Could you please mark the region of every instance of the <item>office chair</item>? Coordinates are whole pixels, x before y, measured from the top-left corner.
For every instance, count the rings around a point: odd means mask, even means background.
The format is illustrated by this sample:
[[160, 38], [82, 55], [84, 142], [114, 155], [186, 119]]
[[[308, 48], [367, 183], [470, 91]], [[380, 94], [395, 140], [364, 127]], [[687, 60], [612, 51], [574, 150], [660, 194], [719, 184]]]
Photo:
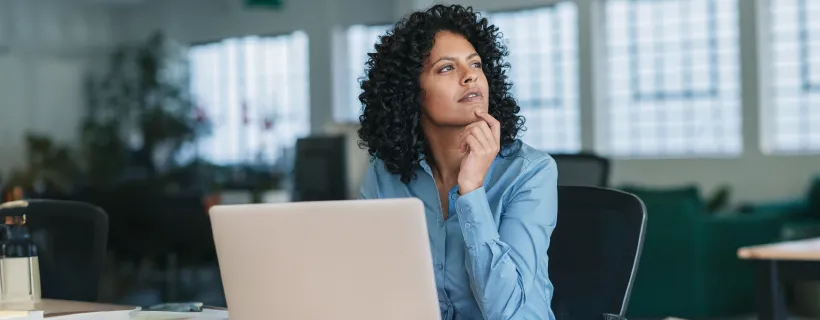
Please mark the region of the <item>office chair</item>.
[[292, 198], [293, 202], [308, 201], [348, 200], [347, 179], [347, 155], [344, 136], [311, 136], [298, 139], [296, 143], [295, 167]]
[[549, 274], [554, 287], [552, 308], [557, 320], [578, 319], [605, 319], [605, 315], [610, 315], [608, 319], [624, 319], [643, 244], [646, 222], [646, 210], [641, 200], [634, 195], [608, 188], [576, 186], [558, 186], [558, 222], [552, 235], [549, 251]]
[[607, 187], [609, 182], [610, 166], [610, 160], [591, 153], [580, 153], [578, 154], [555, 154], [551, 156], [555, 159], [558, 169], [558, 185], [583, 186], [592, 186]]
[[210, 220], [202, 196], [196, 195], [158, 196], [154, 198], [157, 204], [157, 210], [151, 213], [161, 240], [155, 252], [164, 252], [161, 260], [165, 266], [164, 274], [165, 282], [164, 301], [176, 301], [180, 299], [191, 299], [180, 294], [180, 287], [181, 283], [180, 270], [187, 268], [201, 268], [205, 266], [217, 264], [216, 252]]
[[[15, 216], [26, 215], [26, 223], [32, 239], [38, 248], [42, 298], [95, 302], [99, 299], [99, 284], [105, 259], [108, 231], [108, 215], [97, 207], [81, 202], [54, 200], [25, 200], [20, 202], [7, 203], [0, 208], [0, 216]], [[10, 204], [23, 204], [18, 206]]]

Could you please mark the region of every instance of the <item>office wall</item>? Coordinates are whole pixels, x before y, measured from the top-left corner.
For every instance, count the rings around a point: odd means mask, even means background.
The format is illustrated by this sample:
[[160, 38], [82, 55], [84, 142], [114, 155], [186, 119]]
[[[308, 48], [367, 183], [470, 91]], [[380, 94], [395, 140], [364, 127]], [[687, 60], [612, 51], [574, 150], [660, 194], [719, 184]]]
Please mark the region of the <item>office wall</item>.
[[82, 79], [86, 70], [92, 70], [106, 50], [116, 42], [111, 24], [112, 18], [104, 6], [58, 0], [0, 0], [0, 174], [23, 164], [24, 158], [24, 137], [27, 131], [50, 135], [57, 141], [63, 143], [76, 143], [77, 127], [83, 114], [84, 102], [82, 91]]
[[[366, 153], [356, 149], [355, 125], [334, 124], [332, 120], [332, 102], [334, 59], [333, 31], [342, 26], [357, 23], [381, 23], [392, 21], [413, 10], [433, 4], [431, 0], [284, 0], [282, 9], [272, 11], [243, 9], [242, 0], [176, 0], [172, 1], [144, 1], [134, 6], [94, 7], [98, 9], [75, 14], [70, 8], [59, 16], [59, 28], [35, 27], [49, 23], [25, 23], [23, 18], [9, 19], [0, 8], [0, 31], [6, 25], [24, 23], [43, 35], [75, 30], [72, 36], [34, 36], [15, 31], [12, 43], [31, 52], [38, 46], [52, 53], [39, 56], [24, 53], [0, 54], [0, 116], [0, 132], [3, 143], [0, 148], [0, 170], [15, 156], [7, 150], [19, 150], [16, 137], [27, 128], [41, 128], [67, 139], [71, 137], [71, 128], [81, 109], [80, 95], [71, 93], [72, 80], [89, 62], [78, 53], [104, 49], [116, 40], [129, 41], [139, 39], [160, 28], [177, 39], [191, 43], [213, 41], [228, 37], [255, 34], [279, 34], [303, 29], [310, 38], [310, 76], [311, 124], [314, 132], [342, 132], [350, 137], [350, 176], [352, 195], [356, 190], [367, 163]], [[820, 173], [820, 156], [765, 156], [759, 152], [760, 118], [757, 110], [766, 103], [756, 88], [744, 86], [744, 155], [738, 158], [712, 159], [615, 160], [613, 170], [613, 184], [633, 183], [666, 186], [696, 183], [707, 192], [724, 183], [732, 186], [735, 193], [734, 202], [771, 200], [799, 196], [805, 191], [810, 175]], [[593, 149], [596, 135], [594, 115], [596, 86], [592, 77], [595, 66], [587, 62], [601, 49], [581, 45], [581, 60], [583, 145], [585, 149]], [[482, 10], [512, 10], [547, 4], [553, 0], [464, 0], [459, 3], [473, 5]], [[742, 46], [746, 53], [758, 46], [748, 22], [750, 16], [755, 14], [757, 0], [741, 1]], [[60, 0], [38, 1], [40, 9], [27, 11], [30, 16], [53, 16]], [[597, 18], [591, 8], [592, 0], [577, 0], [580, 18], [583, 22]], [[744, 77], [758, 78], [759, 71], [753, 60], [745, 58], [743, 63]], [[53, 80], [54, 90], [38, 96], [34, 83]], [[0, 7], [12, 2], [16, 8], [28, 6], [29, 0], [6, 0]], [[594, 30], [579, 29], [580, 37], [591, 37]], [[41, 76], [29, 71], [40, 69]]]

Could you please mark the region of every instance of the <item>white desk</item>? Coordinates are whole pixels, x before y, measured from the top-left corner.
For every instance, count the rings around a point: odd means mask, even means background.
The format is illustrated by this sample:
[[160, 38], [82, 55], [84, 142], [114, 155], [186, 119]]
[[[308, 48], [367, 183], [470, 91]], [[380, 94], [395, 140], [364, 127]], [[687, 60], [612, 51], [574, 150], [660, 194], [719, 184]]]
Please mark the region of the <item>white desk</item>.
[[[53, 318], [63, 320], [92, 320], [103, 319], [108, 320], [131, 319], [140, 319], [148, 313], [155, 313], [153, 312], [132, 312], [139, 309], [134, 306], [117, 305], [109, 304], [59, 300], [44, 299], [37, 302], [12, 302], [0, 303], [0, 310], [39, 311], [43, 311], [45, 319]], [[191, 320], [196, 319], [219, 320], [225, 319], [225, 315], [219, 312], [205, 312], [201, 313], [175, 313], [171, 316], [162, 315], [161, 319], [172, 320]], [[110, 312], [114, 312], [110, 314], [98, 312]]]
[[757, 305], [759, 320], [785, 320], [788, 316], [784, 295], [784, 281], [820, 280], [820, 237], [802, 240], [783, 242], [740, 248], [737, 253], [738, 257], [742, 259], [755, 261], [759, 269], [758, 274]]

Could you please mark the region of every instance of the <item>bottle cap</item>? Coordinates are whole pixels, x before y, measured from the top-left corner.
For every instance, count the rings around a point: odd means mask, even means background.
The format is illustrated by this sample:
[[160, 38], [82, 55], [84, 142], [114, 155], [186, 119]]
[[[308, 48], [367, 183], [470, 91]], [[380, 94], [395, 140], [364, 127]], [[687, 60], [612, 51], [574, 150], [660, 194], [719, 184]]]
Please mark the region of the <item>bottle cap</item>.
[[[3, 216], [3, 223], [7, 225], [24, 225], [26, 222], [26, 214], [20, 215], [13, 215]], [[27, 208], [29, 204], [27, 201], [21, 200], [16, 201], [12, 201], [0, 204], [0, 210], [7, 209], [12, 209]]]
[[28, 201], [22, 200], [18, 200], [14, 201], [11, 201], [3, 203], [0, 203], [0, 209], [21, 208], [25, 208], [29, 205]]

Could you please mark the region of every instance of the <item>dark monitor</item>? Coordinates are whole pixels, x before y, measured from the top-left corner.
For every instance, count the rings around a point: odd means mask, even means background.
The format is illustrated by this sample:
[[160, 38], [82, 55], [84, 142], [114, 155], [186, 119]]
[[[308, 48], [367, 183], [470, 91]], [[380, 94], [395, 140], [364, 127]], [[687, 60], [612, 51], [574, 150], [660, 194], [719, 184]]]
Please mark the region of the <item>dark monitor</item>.
[[348, 198], [347, 189], [347, 175], [345, 136], [312, 136], [296, 140], [295, 168], [292, 201], [311, 201], [344, 200]]

